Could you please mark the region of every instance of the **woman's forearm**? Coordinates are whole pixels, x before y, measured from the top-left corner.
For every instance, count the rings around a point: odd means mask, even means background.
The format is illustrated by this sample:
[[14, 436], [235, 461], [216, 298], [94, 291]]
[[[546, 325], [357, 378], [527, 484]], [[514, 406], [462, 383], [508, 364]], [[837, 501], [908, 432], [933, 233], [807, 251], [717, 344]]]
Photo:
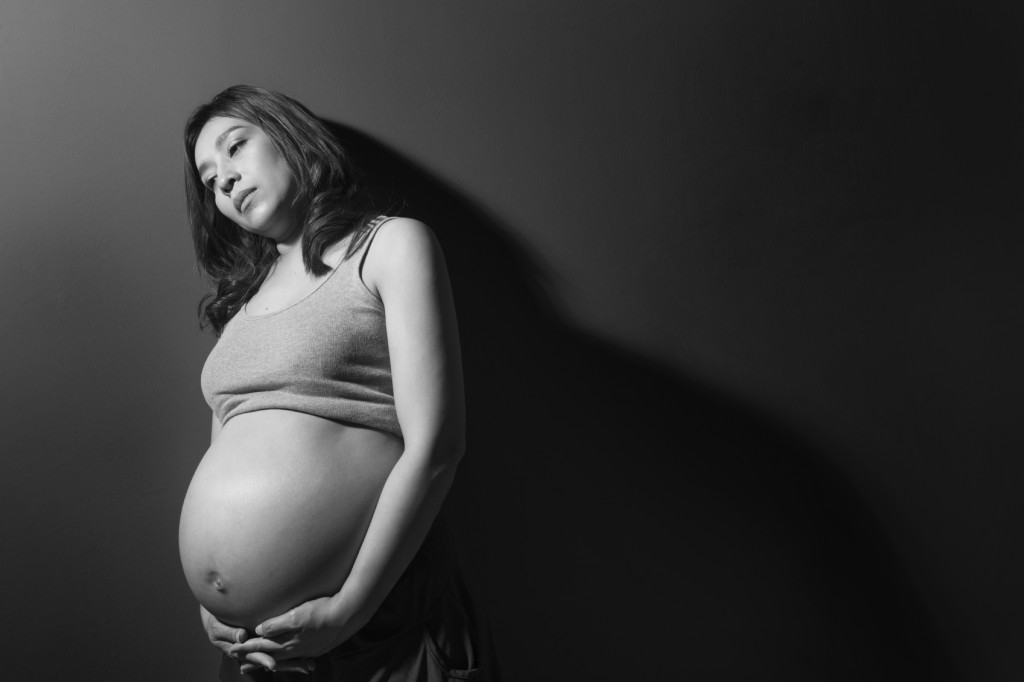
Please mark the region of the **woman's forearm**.
[[342, 618], [351, 625], [354, 620], [359, 627], [369, 621], [410, 563], [422, 544], [454, 479], [458, 458], [452, 457], [437, 464], [437, 458], [407, 450], [399, 459], [386, 480], [362, 544], [349, 575], [341, 589], [331, 600]]

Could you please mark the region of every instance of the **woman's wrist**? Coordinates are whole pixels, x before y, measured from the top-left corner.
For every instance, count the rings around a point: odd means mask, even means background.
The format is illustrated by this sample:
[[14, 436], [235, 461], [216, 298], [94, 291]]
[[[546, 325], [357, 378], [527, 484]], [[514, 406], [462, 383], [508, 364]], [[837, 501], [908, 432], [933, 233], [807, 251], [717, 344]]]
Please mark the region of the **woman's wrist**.
[[369, 620], [371, 614], [363, 614], [364, 609], [358, 608], [358, 604], [352, 598], [349, 591], [344, 588], [330, 598], [328, 606], [328, 616], [330, 623], [334, 626], [345, 630], [349, 635], [353, 634], [363, 627]]

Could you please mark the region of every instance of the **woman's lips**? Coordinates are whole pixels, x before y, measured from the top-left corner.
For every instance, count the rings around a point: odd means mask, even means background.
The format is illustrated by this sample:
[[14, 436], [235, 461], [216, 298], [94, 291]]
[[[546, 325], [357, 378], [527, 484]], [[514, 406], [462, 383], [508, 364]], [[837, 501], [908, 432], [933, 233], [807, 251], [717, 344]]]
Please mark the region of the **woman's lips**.
[[240, 213], [244, 212], [243, 207], [244, 203], [250, 194], [255, 191], [253, 187], [248, 189], [244, 190], [237, 195], [236, 196], [233, 201], [236, 210]]

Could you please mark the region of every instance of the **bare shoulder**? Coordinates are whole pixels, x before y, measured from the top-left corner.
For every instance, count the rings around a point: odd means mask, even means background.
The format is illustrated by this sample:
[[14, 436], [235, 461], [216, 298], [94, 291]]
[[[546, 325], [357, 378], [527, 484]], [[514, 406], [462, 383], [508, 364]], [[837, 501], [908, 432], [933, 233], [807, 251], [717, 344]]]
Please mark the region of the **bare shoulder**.
[[443, 260], [438, 243], [431, 229], [421, 221], [404, 217], [396, 217], [387, 221], [380, 226], [368, 250], [363, 267], [363, 280], [373, 290], [378, 291], [397, 278], [419, 277], [428, 276], [439, 267], [443, 269]]
[[429, 227], [421, 221], [404, 217], [395, 217], [383, 223], [379, 228], [374, 240], [375, 246], [367, 256], [369, 259], [375, 250], [378, 258], [389, 258], [393, 257], [404, 258], [420, 252], [433, 252], [436, 247], [436, 240], [433, 233]]

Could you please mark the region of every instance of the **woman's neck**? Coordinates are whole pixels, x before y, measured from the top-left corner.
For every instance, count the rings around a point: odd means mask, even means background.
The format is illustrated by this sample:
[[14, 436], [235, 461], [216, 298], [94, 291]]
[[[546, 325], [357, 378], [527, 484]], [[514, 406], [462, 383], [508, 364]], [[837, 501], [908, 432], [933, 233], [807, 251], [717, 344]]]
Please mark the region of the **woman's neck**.
[[302, 234], [302, 230], [295, 227], [285, 239], [276, 242], [276, 247], [281, 257], [285, 257], [290, 253], [296, 252], [293, 255], [297, 255], [300, 250]]

